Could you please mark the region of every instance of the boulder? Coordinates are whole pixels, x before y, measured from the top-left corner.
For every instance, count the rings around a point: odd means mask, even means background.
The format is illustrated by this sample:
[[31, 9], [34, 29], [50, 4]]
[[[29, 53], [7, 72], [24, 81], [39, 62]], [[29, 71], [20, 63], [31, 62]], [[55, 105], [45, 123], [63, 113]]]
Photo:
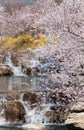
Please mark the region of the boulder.
[[5, 75], [12, 75], [12, 69], [8, 66], [0, 66], [0, 76]]
[[24, 74], [29, 75], [37, 75], [41, 72], [40, 71], [38, 68], [32, 68], [32, 66], [31, 66], [24, 68]]
[[71, 111], [71, 112], [68, 116], [65, 122], [65, 123], [68, 127], [68, 129], [73, 130], [77, 129], [78, 130], [84, 129], [84, 102], [78, 102], [72, 106]]
[[17, 101], [19, 102], [14, 102], [10, 101], [12, 102], [6, 102], [4, 105], [4, 116], [6, 120], [11, 122], [14, 123], [12, 122], [17, 122], [18, 125], [21, 121], [22, 123], [26, 120], [24, 120], [25, 118], [24, 117], [26, 113], [26, 112], [22, 104], [20, 103], [22, 102]]
[[31, 92], [28, 92], [24, 94], [23, 97], [23, 101], [27, 101], [31, 104], [34, 104], [38, 102], [37, 98], [37, 94], [34, 92], [35, 93]]
[[66, 121], [65, 122], [65, 123], [67, 126], [69, 130], [72, 130], [79, 129], [77, 130], [84, 129], [84, 112], [80, 112], [82, 113], [73, 113], [69, 114], [69, 115]]
[[33, 74], [32, 73], [32, 68], [30, 67], [28, 67], [24, 69], [24, 74], [29, 75]]

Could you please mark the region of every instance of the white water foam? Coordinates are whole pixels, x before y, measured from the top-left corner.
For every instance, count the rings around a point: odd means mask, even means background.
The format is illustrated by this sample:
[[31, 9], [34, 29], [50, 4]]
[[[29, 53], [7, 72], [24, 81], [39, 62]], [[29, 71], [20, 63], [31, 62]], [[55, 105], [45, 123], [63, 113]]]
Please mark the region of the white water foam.
[[22, 67], [21, 66], [17, 67], [13, 65], [11, 58], [11, 54], [9, 52], [8, 55], [6, 58], [6, 63], [5, 64], [12, 68], [12, 69], [14, 76], [25, 76], [25, 74], [23, 74], [22, 69]]
[[31, 67], [33, 68], [39, 65], [40, 65], [40, 64], [39, 60], [31, 59], [30, 62]]
[[45, 125], [41, 124], [37, 124], [39, 123], [35, 124], [32, 123], [28, 124], [22, 125], [23, 130], [24, 129], [37, 130], [44, 130], [45, 129]]
[[[32, 124], [30, 123], [35, 124], [39, 123], [40, 124], [44, 124], [44, 125], [48, 123], [49, 123], [49, 119], [45, 116], [45, 113], [48, 111], [50, 111], [51, 104], [43, 104], [40, 106], [38, 106], [32, 109], [30, 107], [29, 108], [27, 103], [26, 105], [26, 103], [21, 101], [24, 107], [26, 112], [25, 119], [25, 120], [27, 124]], [[40, 107], [43, 106], [46, 108], [42, 110], [41, 111]]]
[[10, 125], [10, 122], [7, 122], [5, 118], [4, 117], [0, 117], [0, 126], [3, 126]]

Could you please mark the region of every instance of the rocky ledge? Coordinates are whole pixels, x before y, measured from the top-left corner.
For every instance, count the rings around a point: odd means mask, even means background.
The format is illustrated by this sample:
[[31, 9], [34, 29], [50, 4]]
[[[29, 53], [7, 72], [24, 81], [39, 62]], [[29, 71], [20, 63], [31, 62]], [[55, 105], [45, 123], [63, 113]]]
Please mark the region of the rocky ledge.
[[12, 70], [9, 66], [5, 65], [0, 65], [0, 76], [5, 75], [12, 75]]
[[83, 130], [84, 128], [84, 102], [78, 102], [74, 105], [73, 106], [71, 109], [71, 112], [68, 117], [66, 121], [65, 122], [65, 123], [67, 126], [69, 130]]

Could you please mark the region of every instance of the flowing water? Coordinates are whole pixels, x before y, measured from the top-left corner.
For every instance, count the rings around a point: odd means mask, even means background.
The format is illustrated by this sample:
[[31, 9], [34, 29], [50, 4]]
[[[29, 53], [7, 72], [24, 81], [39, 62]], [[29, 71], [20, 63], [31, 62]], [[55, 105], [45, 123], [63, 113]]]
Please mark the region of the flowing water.
[[31, 77], [24, 76], [26, 77], [22, 76], [1, 76], [0, 79], [0, 90], [24, 90], [28, 91], [30, 88], [30, 90], [34, 89], [32, 90], [36, 89], [35, 90], [40, 88], [41, 85], [39, 81], [40, 79], [44, 79], [48, 77], [44, 76], [36, 76], [38, 77], [30, 76]]
[[[24, 124], [21, 126], [11, 126], [5, 122], [5, 124], [2, 118], [0, 118], [0, 126], [4, 126], [2, 127], [0, 127], [0, 130], [25, 130], [23, 129], [28, 130], [67, 130], [66, 126], [64, 124], [58, 125], [55, 124], [55, 126], [52, 122], [51, 125], [48, 120], [45, 118], [44, 117], [45, 112], [49, 110], [49, 106], [52, 104], [46, 104], [46, 106], [47, 106], [45, 110], [41, 112], [40, 112], [38, 107], [37, 109], [37, 107], [32, 110], [31, 111], [29, 107], [29, 110], [24, 102], [23, 103], [24, 107], [26, 111], [27, 114], [28, 112], [28, 116], [26, 113], [26, 124]], [[18, 77], [14, 76], [10, 77], [11, 76], [2, 76], [4, 77], [0, 77], [0, 89], [1, 93], [3, 91], [11, 91], [15, 90], [18, 91], [20, 90], [24, 92], [24, 91], [35, 90], [41, 90], [39, 89], [41, 85], [39, 81], [41, 79], [48, 78], [46, 77], [32, 77], [16, 76]], [[42, 123], [42, 121], [44, 118], [44, 123]], [[4, 98], [0, 99], [3, 100], [4, 100]]]
[[[41, 83], [40, 80], [43, 80], [48, 77], [46, 76], [30, 76], [30, 77], [23, 74], [21, 68], [21, 66], [17, 67], [14, 66], [11, 60], [11, 55], [9, 54], [6, 59], [6, 61], [5, 65], [7, 65], [12, 68], [13, 72], [13, 76], [0, 76], [0, 101], [4, 103], [6, 99], [5, 98], [4, 94], [6, 93], [15, 91], [19, 93], [23, 93], [31, 91], [38, 91], [39, 94], [41, 91], [41, 94], [45, 92], [45, 87], [43, 88]], [[18, 129], [23, 130], [23, 129], [28, 130], [67, 130], [66, 126], [63, 124], [59, 125], [55, 124], [52, 122], [50, 122], [50, 120], [44, 116], [47, 111], [50, 110], [50, 106], [52, 105], [51, 103], [47, 103], [46, 105], [45, 100], [46, 99], [42, 97], [42, 105], [45, 105], [45, 109], [41, 111], [39, 110], [39, 106], [35, 107], [31, 110], [29, 106], [24, 102], [22, 100], [22, 95], [24, 94], [21, 94], [21, 96], [19, 100], [23, 105], [25, 109], [26, 113], [25, 120], [26, 120], [26, 124], [20, 125], [21, 126], [15, 125], [10, 125], [10, 123], [5, 121], [5, 120], [2, 115], [3, 115], [3, 108], [2, 111], [0, 113], [0, 130], [20, 130]], [[37, 65], [38, 63], [39, 62], [33, 61], [34, 62], [30, 61], [33, 63], [33, 66]]]
[[[49, 125], [44, 128], [40, 129], [37, 129], [39, 130], [67, 130], [66, 126], [62, 125], [61, 126], [55, 125]], [[12, 127], [11, 128], [9, 127], [5, 127], [7, 128], [2, 127], [1, 129], [0, 127], [0, 130], [31, 130], [27, 128], [18, 128], [20, 127], [16, 128]], [[33, 130], [37, 130], [36, 128], [32, 128], [34, 129], [30, 129]]]

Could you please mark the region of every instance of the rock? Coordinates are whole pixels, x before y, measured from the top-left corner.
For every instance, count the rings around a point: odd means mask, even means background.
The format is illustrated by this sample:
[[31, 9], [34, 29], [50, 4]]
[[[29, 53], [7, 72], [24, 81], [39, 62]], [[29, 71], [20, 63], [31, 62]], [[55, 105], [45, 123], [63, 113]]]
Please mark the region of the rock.
[[19, 102], [6, 102], [4, 105], [4, 116], [7, 121], [13, 122], [17, 122], [18, 125], [20, 122], [24, 122], [24, 117], [26, 113], [26, 112], [22, 104], [20, 103], [22, 102], [17, 101]]
[[0, 66], [0, 76], [5, 75], [12, 75], [12, 69], [10, 67], [6, 66]]
[[31, 67], [26, 68], [24, 70], [24, 74], [29, 75], [31, 75], [32, 71]]
[[70, 130], [75, 130], [76, 129], [81, 130], [79, 129], [84, 129], [84, 102], [78, 102], [72, 106], [71, 111], [71, 112], [68, 116], [65, 122], [65, 123], [68, 127]]
[[40, 71], [38, 68], [33, 68], [32, 71], [33, 76], [34, 75], [38, 75]]
[[82, 113], [73, 113], [69, 114], [69, 115], [66, 121], [65, 122], [65, 123], [68, 127], [70, 130], [75, 130], [76, 129], [81, 130], [79, 129], [84, 129], [84, 112], [80, 112]]
[[55, 113], [52, 111], [47, 111], [45, 114], [46, 117], [52, 122], [57, 122], [57, 118], [56, 113]]
[[40, 72], [41, 71], [37, 68], [32, 68], [32, 66], [28, 66], [30, 67], [26, 67], [24, 70], [24, 74], [29, 75], [38, 75]]
[[35, 93], [28, 92], [29, 93], [25, 93], [23, 96], [23, 101], [27, 101], [31, 104], [34, 104], [38, 102], [37, 99], [37, 94]]
[[84, 102], [77, 102], [76, 104], [72, 106], [71, 111], [74, 112], [84, 112]]

